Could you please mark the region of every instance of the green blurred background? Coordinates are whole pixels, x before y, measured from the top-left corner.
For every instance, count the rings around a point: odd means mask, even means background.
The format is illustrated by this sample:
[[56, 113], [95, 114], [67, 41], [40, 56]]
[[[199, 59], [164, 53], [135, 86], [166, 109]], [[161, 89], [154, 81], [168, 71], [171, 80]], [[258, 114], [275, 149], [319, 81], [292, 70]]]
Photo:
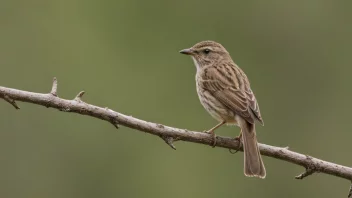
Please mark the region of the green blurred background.
[[[195, 68], [190, 58], [179, 54], [179, 50], [188, 47], [202, 40], [214, 40], [223, 44], [231, 54], [234, 60], [248, 75], [259, 102], [266, 126], [257, 128], [260, 142], [278, 146], [288, 146], [293, 150], [352, 167], [350, 118], [352, 94], [351, 88], [352, 80], [351, 75], [352, 51], [351, 1], [218, 1], [204, 0], [188, 1], [66, 0], [56, 1], [34, 0], [1, 0], [0, 5], [0, 85], [35, 92], [50, 92], [52, 79], [55, 75], [59, 82], [59, 97], [71, 99], [81, 90], [87, 91], [84, 101], [143, 119], [181, 128], [201, 131], [217, 124], [200, 105], [195, 89]], [[81, 115], [65, 113], [35, 105], [18, 102], [22, 109], [17, 111], [6, 102], [0, 100], [0, 198], [29, 198], [48, 197], [52, 198], [127, 197], [190, 197], [194, 198], [235, 197], [346, 197], [350, 183], [342, 179], [322, 174], [316, 174], [302, 181], [295, 180], [294, 176], [302, 172], [304, 168], [264, 156], [268, 177], [264, 180], [244, 177], [243, 172], [243, 153], [232, 155], [225, 149], [183, 142], [176, 142], [177, 151], [172, 150], [159, 138], [124, 127], [117, 130], [107, 122]], [[216, 132], [221, 135], [235, 137], [240, 131], [235, 127], [224, 127]]]

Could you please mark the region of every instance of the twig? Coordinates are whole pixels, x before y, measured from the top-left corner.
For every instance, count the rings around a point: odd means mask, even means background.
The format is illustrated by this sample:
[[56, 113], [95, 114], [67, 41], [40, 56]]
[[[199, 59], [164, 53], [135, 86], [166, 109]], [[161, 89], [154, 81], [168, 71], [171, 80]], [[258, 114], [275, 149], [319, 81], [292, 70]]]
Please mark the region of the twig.
[[314, 169], [308, 168], [307, 167], [306, 171], [299, 175], [294, 178], [297, 179], [303, 179], [308, 176], [312, 175], [315, 171]]
[[349, 191], [348, 198], [351, 198], [352, 196], [352, 182], [351, 180], [351, 185]]
[[[306, 164], [306, 168], [305, 172], [304, 172], [301, 174], [295, 177], [295, 179], [303, 179], [308, 176], [312, 175], [313, 173], [317, 172], [317, 169], [312, 161], [313, 158], [310, 156], [306, 155], [307, 162]], [[288, 148], [283, 148], [286, 149]]]
[[[68, 100], [57, 97], [57, 81], [54, 77], [51, 94], [46, 94], [30, 92], [3, 87], [0, 86], [0, 97], [12, 104], [15, 108], [19, 108], [15, 102], [16, 101], [26, 102], [56, 109], [67, 112], [72, 112], [97, 118], [110, 122], [116, 127], [120, 124], [127, 127], [131, 128], [161, 137], [171, 148], [175, 149], [173, 142], [179, 140], [209, 145], [214, 144], [209, 134], [171, 127], [134, 118], [109, 109], [96, 106], [83, 102], [82, 102], [81, 98], [85, 92], [81, 92], [72, 100]], [[343, 178], [352, 181], [352, 168], [330, 162], [325, 161], [309, 156], [292, 151], [287, 148], [277, 147], [264, 144], [258, 144], [261, 154], [267, 156], [282, 160], [305, 167], [306, 171], [295, 178], [302, 179], [310, 175], [315, 172], [323, 173]], [[237, 150], [241, 148], [240, 141], [234, 141], [233, 138], [223, 137], [217, 136], [217, 142], [216, 146], [224, 148]], [[351, 198], [352, 190], [352, 185], [349, 194]]]
[[53, 81], [52, 88], [50, 94], [52, 94], [54, 96], [58, 96], [57, 93], [57, 78], [55, 77], [54, 76]]
[[16, 101], [11, 98], [7, 95], [3, 95], [3, 99], [8, 102], [13, 106], [16, 108], [14, 109], [19, 109], [21, 108], [17, 105]]
[[82, 92], [79, 92], [75, 98], [73, 99], [78, 102], [82, 102], [82, 97], [85, 93], [85, 91], [80, 91]]

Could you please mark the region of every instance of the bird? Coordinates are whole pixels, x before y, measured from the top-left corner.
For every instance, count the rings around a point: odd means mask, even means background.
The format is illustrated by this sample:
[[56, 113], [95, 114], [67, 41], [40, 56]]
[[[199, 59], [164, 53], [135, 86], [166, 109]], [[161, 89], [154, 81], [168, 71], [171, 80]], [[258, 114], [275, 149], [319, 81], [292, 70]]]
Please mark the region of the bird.
[[258, 121], [262, 126], [264, 123], [256, 98], [250, 86], [249, 80], [241, 68], [234, 63], [229, 53], [221, 44], [214, 41], [202, 41], [189, 48], [181, 50], [180, 53], [191, 56], [196, 67], [196, 87], [199, 98], [202, 105], [211, 116], [220, 123], [205, 132], [212, 134], [213, 140], [213, 148], [216, 144], [216, 136], [214, 132], [216, 129], [225, 124], [230, 125], [235, 125], [241, 128], [241, 132], [237, 138], [243, 144], [244, 158], [244, 172], [245, 176], [262, 178], [266, 178], [266, 170], [258, 146], [255, 125]]

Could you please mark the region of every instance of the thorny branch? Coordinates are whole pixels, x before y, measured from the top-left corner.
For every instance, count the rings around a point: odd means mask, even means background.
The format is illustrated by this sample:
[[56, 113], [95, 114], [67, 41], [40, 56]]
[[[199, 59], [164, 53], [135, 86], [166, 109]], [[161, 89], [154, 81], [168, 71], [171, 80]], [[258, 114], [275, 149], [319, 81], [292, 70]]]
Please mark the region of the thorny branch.
[[[82, 91], [72, 100], [67, 100], [58, 97], [57, 90], [57, 79], [54, 77], [51, 92], [49, 93], [37, 93], [24, 91], [0, 86], [0, 98], [1, 98], [8, 102], [17, 109], [20, 107], [16, 104], [16, 101], [20, 101], [57, 109], [66, 112], [72, 112], [97, 118], [110, 122], [114, 127], [118, 128], [118, 124], [154, 135], [158, 136], [166, 142], [171, 148], [176, 149], [173, 143], [179, 140], [209, 145], [213, 145], [212, 135], [206, 133], [191, 131], [184, 129], [175, 128], [134, 118], [109, 109], [96, 106], [83, 102], [82, 97], [86, 92]], [[307, 170], [294, 178], [301, 179], [318, 172], [336, 176], [352, 181], [352, 168], [325, 161], [306, 155], [291, 151], [290, 151], [288, 147], [285, 148], [272, 146], [260, 143], [259, 146], [261, 154], [267, 156], [286, 161], [298, 165], [302, 166]], [[243, 151], [239, 141], [232, 138], [217, 136], [216, 146], [219, 147]], [[351, 186], [348, 197], [352, 197], [352, 184]]]

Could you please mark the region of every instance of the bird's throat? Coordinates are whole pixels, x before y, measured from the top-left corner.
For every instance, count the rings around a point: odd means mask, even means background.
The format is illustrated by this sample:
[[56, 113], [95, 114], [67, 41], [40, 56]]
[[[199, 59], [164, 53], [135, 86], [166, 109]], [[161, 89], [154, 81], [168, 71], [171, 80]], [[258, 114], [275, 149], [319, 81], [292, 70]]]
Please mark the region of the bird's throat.
[[193, 56], [192, 58], [197, 69], [198, 71], [200, 68], [200, 67], [197, 61]]

